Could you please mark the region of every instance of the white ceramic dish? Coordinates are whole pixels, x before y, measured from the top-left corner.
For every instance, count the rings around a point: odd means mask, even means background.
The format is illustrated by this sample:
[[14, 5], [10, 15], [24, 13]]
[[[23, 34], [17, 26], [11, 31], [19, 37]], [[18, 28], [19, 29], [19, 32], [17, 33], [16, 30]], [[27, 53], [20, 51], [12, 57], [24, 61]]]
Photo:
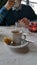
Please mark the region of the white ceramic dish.
[[15, 49], [22, 48], [28, 45], [29, 42], [27, 41], [22, 42], [24, 41], [22, 41], [20, 45], [12, 46], [14, 45], [6, 45], [9, 47]]

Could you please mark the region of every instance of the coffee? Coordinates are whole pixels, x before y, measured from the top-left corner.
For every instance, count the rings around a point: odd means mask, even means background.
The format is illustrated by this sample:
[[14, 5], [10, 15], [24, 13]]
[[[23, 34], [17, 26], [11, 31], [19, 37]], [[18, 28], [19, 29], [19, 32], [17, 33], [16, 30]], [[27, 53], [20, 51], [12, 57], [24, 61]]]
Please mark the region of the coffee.
[[16, 34], [20, 32], [18, 31], [12, 31], [12, 33], [16, 33]]

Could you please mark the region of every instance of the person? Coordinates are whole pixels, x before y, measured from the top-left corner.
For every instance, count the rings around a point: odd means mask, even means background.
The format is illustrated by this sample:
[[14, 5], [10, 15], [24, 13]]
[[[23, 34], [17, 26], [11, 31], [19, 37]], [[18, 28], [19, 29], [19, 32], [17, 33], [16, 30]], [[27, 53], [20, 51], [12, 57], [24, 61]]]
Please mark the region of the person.
[[6, 4], [0, 9], [0, 26], [7, 26], [14, 25], [16, 21], [17, 22], [22, 22], [26, 24], [27, 26], [29, 23], [29, 19], [31, 21], [37, 18], [35, 13], [32, 8], [28, 5], [25, 5], [21, 4], [21, 0], [8, 0]]

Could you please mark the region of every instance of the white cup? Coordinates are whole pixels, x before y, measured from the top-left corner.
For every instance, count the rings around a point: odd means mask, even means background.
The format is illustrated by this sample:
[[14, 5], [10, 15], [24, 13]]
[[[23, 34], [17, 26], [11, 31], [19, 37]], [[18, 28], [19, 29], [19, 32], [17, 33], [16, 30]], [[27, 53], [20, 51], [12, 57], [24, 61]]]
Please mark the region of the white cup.
[[15, 45], [17, 45], [21, 44], [22, 34], [22, 32], [17, 30], [13, 30], [15, 31], [12, 31], [13, 35], [13, 42], [17, 44]]

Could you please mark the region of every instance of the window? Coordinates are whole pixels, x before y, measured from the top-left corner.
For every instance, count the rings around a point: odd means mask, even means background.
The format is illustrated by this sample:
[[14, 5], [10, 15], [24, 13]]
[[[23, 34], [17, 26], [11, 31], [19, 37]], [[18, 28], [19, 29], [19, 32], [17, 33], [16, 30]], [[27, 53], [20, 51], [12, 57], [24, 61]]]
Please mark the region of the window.
[[36, 14], [37, 14], [37, 0], [29, 0], [29, 5], [32, 7]]
[[37, 3], [37, 0], [28, 0], [35, 3], [36, 1]]
[[30, 3], [28, 4], [32, 7], [36, 14], [37, 14], [37, 0], [22, 0], [22, 3], [25, 4]]
[[21, 3], [26, 5], [26, 0], [22, 0], [22, 2]]

